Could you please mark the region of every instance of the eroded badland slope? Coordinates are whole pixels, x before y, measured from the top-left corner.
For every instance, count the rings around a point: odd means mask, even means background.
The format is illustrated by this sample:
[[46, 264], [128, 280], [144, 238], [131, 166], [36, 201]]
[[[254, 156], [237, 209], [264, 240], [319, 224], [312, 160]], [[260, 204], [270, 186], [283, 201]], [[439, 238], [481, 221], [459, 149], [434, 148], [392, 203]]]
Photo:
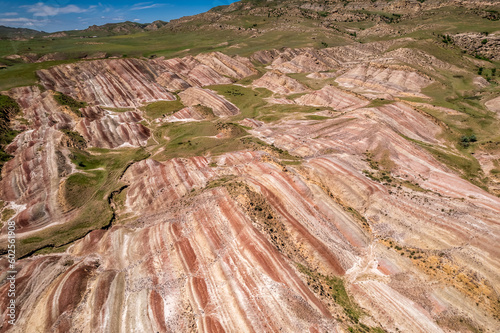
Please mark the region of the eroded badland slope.
[[[499, 332], [500, 326], [500, 104], [496, 37], [499, 33], [497, 4], [489, 1], [426, 1], [418, 2], [245, 1], [160, 25], [149, 38], [189, 34], [202, 26], [211, 39], [222, 31], [231, 42], [220, 39], [209, 53], [190, 50], [166, 56], [51, 62], [32, 68], [30, 63], [11, 62], [12, 68], [36, 69], [36, 84], [2, 90], [2, 128], [10, 134], [2, 137], [0, 249], [7, 254], [8, 220], [16, 223], [16, 325], [8, 324], [8, 257], [1, 258], [0, 311], [2, 321], [0, 332]], [[489, 33], [485, 43], [476, 44], [477, 28]], [[283, 47], [271, 43], [279, 35], [284, 36]], [[286, 43], [293, 30], [300, 43]]]

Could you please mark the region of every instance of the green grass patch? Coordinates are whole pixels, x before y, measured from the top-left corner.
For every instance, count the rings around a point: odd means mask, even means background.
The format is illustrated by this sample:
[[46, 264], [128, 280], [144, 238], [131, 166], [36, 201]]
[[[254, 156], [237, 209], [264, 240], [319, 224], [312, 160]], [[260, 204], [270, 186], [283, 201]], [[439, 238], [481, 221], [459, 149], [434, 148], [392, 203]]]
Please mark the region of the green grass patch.
[[118, 108], [108, 107], [104, 107], [104, 109], [109, 111], [122, 113], [125, 112], [133, 111], [136, 109], [134, 108]]
[[331, 291], [332, 297], [336, 303], [340, 305], [344, 310], [349, 318], [358, 324], [359, 319], [362, 314], [362, 311], [359, 307], [351, 298], [348, 294], [344, 286], [344, 282], [341, 278], [332, 276], [325, 277], [326, 281], [329, 286]]
[[[327, 85], [332, 85], [336, 86], [339, 85], [335, 82], [335, 78], [318, 79], [310, 78], [307, 77], [308, 73], [291, 73], [286, 75], [296, 80], [307, 87], [313, 90], [318, 90], [322, 88]], [[296, 97], [301, 97], [299, 96], [303, 94], [296, 94]]]
[[56, 92], [54, 96], [54, 98], [59, 104], [67, 106], [71, 109], [71, 111], [75, 113], [77, 116], [82, 117], [82, 113], [79, 109], [83, 108], [87, 106], [87, 103], [78, 101], [69, 96], [64, 94], [60, 92]]
[[382, 98], [380, 99], [375, 99], [370, 102], [366, 107], [371, 108], [379, 107], [394, 103], [396, 101], [392, 100], [387, 100]]
[[37, 243], [42, 241], [44, 240], [40, 237], [30, 237], [21, 240], [21, 244], [30, 244]]
[[300, 160], [283, 160], [280, 162], [284, 165], [301, 165], [302, 163], [302, 161]]
[[316, 115], [306, 115], [305, 118], [309, 120], [322, 120], [331, 119], [331, 117]]
[[258, 111], [268, 103], [263, 99], [272, 96], [272, 92], [264, 88], [255, 88], [255, 89], [233, 85], [219, 85], [208, 87], [224, 97], [234, 104], [240, 109], [241, 113], [231, 118], [232, 121], [237, 121], [246, 118], [255, 118], [261, 113]]
[[6, 208], [2, 211], [1, 218], [2, 222], [6, 222], [16, 214], [15, 210], [7, 208]]
[[[326, 276], [310, 269], [304, 265], [297, 263], [297, 267], [300, 272], [305, 275], [309, 286], [314, 292], [324, 298], [332, 300], [341, 307], [352, 325], [353, 329], [359, 330], [365, 328], [365, 325], [359, 322], [360, 317], [364, 314], [362, 310], [356, 302], [351, 298], [346, 289], [342, 278], [334, 276]], [[368, 332], [372, 332], [370, 327], [366, 326]], [[362, 330], [362, 332], [367, 332], [363, 330]]]
[[[36, 71], [41, 69], [45, 69], [56, 65], [68, 63], [75, 62], [75, 60], [67, 60], [63, 61], [52, 61], [40, 63], [17, 63], [4, 69], [0, 71], [0, 91], [10, 89], [16, 87], [27, 86], [36, 84], [38, 79], [36, 75]], [[0, 50], [2, 49], [0, 46]]]
[[79, 148], [82, 149], [86, 147], [87, 143], [86, 141], [78, 132], [67, 129], [61, 129], [62, 132], [67, 136], [74, 146]]
[[[245, 145], [238, 139], [247, 134], [246, 131], [239, 125], [231, 123], [217, 123], [209, 121], [203, 121], [199, 122], [179, 122], [167, 124], [160, 127], [155, 134], [160, 138], [166, 136], [170, 139], [164, 143], [164, 151], [154, 157], [159, 160], [165, 160], [177, 157], [181, 157], [202, 156], [210, 153], [215, 155], [237, 150], [244, 149]], [[219, 138], [214, 137], [220, 133], [224, 133], [224, 137]]]
[[142, 108], [145, 112], [147, 117], [150, 119], [156, 119], [165, 116], [169, 115], [185, 107], [184, 106], [178, 97], [175, 101], [160, 101], [151, 103]]
[[0, 173], [3, 166], [6, 162], [12, 158], [11, 154], [6, 153], [4, 149], [15, 137], [19, 132], [10, 128], [10, 122], [20, 111], [19, 106], [15, 100], [10, 97], [6, 95], [0, 95]]
[[457, 155], [450, 152], [446, 152], [442, 150], [427, 146], [422, 146], [426, 149], [431, 153], [441, 162], [445, 164], [452, 169], [460, 173], [463, 178], [480, 187], [487, 190], [484, 183], [483, 174], [482, 168], [479, 163], [475, 158], [471, 156]]
[[408, 181], [404, 181], [400, 183], [402, 184], [402, 185], [414, 191], [423, 192], [428, 192], [430, 191], [423, 188], [419, 185], [415, 183]]

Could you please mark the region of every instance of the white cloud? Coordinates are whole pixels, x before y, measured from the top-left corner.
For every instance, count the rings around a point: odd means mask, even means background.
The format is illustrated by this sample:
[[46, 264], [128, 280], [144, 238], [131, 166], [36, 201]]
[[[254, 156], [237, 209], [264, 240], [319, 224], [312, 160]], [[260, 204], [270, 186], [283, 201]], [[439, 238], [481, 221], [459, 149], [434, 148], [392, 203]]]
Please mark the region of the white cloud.
[[3, 16], [16, 16], [19, 14], [16, 12], [4, 12], [6, 13], [1, 13], [0, 15]]
[[0, 18], [0, 23], [4, 22], [7, 23], [23, 23], [28, 22], [35, 23], [44, 22], [40, 20], [31, 19], [22, 17], [17, 17], [19, 18]]
[[15, 26], [20, 26], [37, 27], [41, 27], [48, 23], [50, 21], [46, 20], [39, 20], [22, 17], [17, 17], [19, 18], [0, 18], [0, 25]]
[[88, 9], [81, 8], [75, 5], [68, 5], [64, 7], [56, 7], [45, 5], [42, 1], [33, 5], [20, 6], [26, 8], [28, 12], [33, 13], [34, 16], [53, 16], [61, 14], [78, 13], [88, 12]]
[[137, 22], [141, 20], [137, 18], [132, 21]]
[[164, 4], [160, 4], [148, 2], [146, 3], [138, 3], [132, 6], [131, 10], [142, 10], [146, 9], [155, 8], [163, 5]]

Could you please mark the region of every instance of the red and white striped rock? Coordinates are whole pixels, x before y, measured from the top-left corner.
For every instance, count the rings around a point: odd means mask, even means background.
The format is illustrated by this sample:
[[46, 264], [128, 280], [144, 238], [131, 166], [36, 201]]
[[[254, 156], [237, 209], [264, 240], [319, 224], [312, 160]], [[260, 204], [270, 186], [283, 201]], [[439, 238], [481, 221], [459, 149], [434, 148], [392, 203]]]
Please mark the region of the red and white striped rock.
[[115, 148], [124, 146], [137, 147], [146, 145], [147, 141], [150, 136], [150, 129], [139, 123], [143, 119], [137, 112], [129, 111], [121, 113], [102, 110], [98, 107], [88, 107], [82, 110], [82, 113], [90, 115], [90, 117], [86, 117], [79, 122], [76, 126], [76, 130], [85, 138], [89, 146], [104, 148]]
[[137, 59], [113, 59], [111, 60], [98, 60], [73, 64], [61, 65], [37, 71], [39, 77], [43, 86], [47, 89], [59, 91], [76, 99], [84, 101], [92, 105], [98, 105], [110, 107], [136, 107], [146, 103], [162, 100], [170, 101], [175, 99], [173, 95], [155, 81], [156, 75], [155, 69], [146, 61]]
[[211, 90], [194, 87], [192, 87], [178, 94], [183, 104], [187, 106], [193, 106], [200, 105], [208, 107], [212, 109], [214, 114], [219, 117], [231, 116], [239, 113], [240, 111], [236, 106]]
[[[74, 125], [76, 116], [56, 103], [51, 92], [41, 92], [39, 88], [35, 86], [11, 89], [10, 94], [19, 104], [25, 117], [31, 124], [31, 129], [21, 133], [14, 140], [5, 150], [15, 157], [7, 162], [2, 169], [2, 178], [0, 182], [0, 198], [16, 206], [18, 213], [15, 217], [17, 233], [19, 237], [25, 232], [65, 221], [58, 200], [59, 186], [60, 180], [72, 172], [72, 165], [67, 157], [68, 153], [67, 149], [59, 144], [65, 135], [57, 129], [67, 129]], [[5, 224], [0, 237], [1, 241], [5, 240], [7, 224]]]
[[245, 60], [244, 61], [242, 57], [234, 58], [231, 57], [219, 52], [213, 52], [209, 53], [203, 53], [196, 56], [195, 59], [201, 63], [208, 66], [216, 71], [220, 74], [236, 79], [241, 79], [246, 77], [257, 73], [249, 61]]
[[360, 98], [353, 94], [332, 86], [328, 85], [321, 89], [300, 97], [295, 100], [298, 105], [304, 105], [330, 107], [336, 110], [343, 111], [350, 111], [367, 105], [370, 102]]
[[485, 103], [485, 105], [489, 110], [498, 113], [496, 114], [500, 114], [500, 96], [497, 97], [489, 100]]
[[423, 96], [419, 91], [433, 82], [431, 79], [417, 72], [409, 67], [393, 67], [372, 63], [365, 63], [357, 66], [338, 77], [336, 80], [341, 86], [360, 92], [367, 92], [386, 93], [397, 96]]
[[171, 122], [182, 122], [199, 121], [206, 120], [207, 116], [203, 114], [195, 107], [186, 107], [182, 109], [165, 118], [164, 121]]
[[278, 94], [285, 95], [305, 92], [310, 90], [309, 89], [296, 80], [287, 76], [280, 72], [276, 70], [272, 70], [267, 72], [260, 78], [252, 82], [252, 86], [256, 87], [265, 88], [273, 92]]

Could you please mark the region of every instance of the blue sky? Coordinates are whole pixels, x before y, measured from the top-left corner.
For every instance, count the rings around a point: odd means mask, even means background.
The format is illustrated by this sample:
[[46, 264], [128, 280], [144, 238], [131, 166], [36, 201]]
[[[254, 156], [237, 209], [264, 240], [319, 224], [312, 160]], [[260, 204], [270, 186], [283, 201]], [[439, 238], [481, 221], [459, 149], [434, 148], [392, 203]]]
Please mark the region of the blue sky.
[[38, 1], [7, 1], [0, 0], [0, 25], [27, 28], [49, 32], [78, 29], [84, 29], [91, 25], [99, 25], [127, 21], [133, 21], [141, 23], [149, 23], [156, 20], [162, 20], [167, 21], [184, 16], [198, 14], [218, 5], [228, 5], [236, 0], [209, 0], [161, 1], [80, 1], [51, 0], [42, 2]]

